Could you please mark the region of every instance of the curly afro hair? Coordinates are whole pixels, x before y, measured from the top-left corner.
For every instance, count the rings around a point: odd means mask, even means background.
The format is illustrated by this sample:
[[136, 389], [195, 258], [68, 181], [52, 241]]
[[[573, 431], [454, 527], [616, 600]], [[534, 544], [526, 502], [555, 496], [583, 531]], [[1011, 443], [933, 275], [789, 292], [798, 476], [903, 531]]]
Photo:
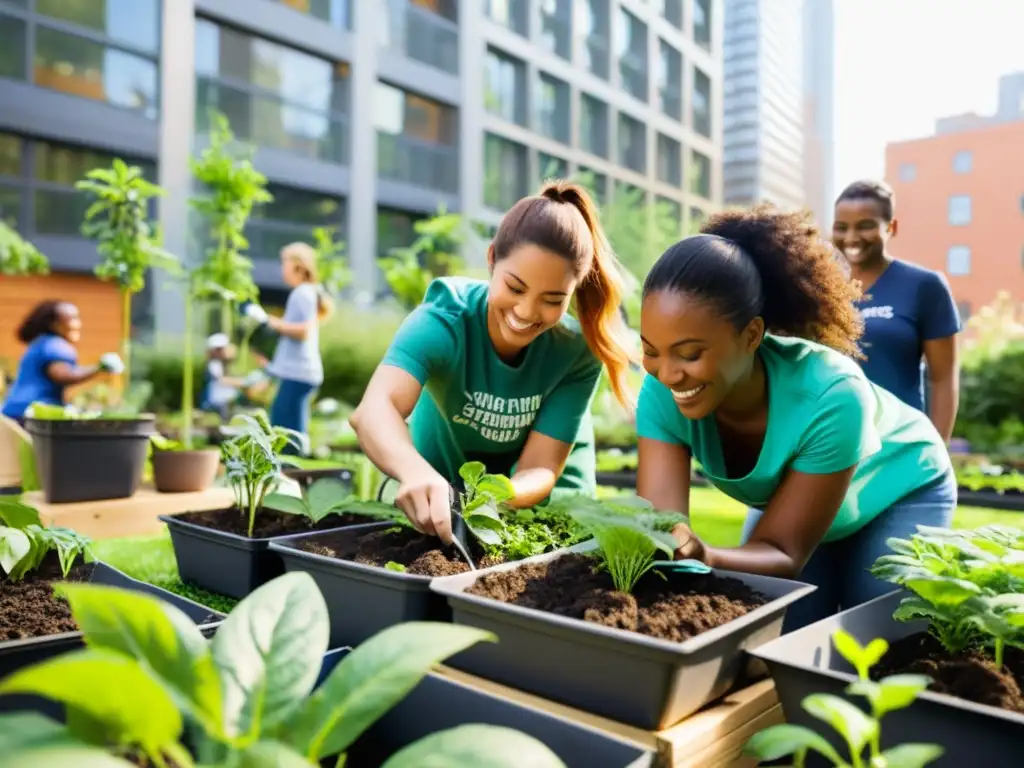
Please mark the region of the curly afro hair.
[[797, 337], [820, 343], [852, 357], [862, 357], [857, 344], [863, 332], [863, 321], [853, 302], [861, 295], [857, 284], [850, 281], [838, 253], [813, 224], [809, 211], [785, 212], [765, 203], [750, 210], [727, 211], [711, 216], [701, 228], [702, 234], [684, 239], [667, 250], [649, 272], [644, 285], [644, 295], [668, 289], [705, 299], [740, 330], [759, 315], [764, 321], [767, 332], [777, 335]]

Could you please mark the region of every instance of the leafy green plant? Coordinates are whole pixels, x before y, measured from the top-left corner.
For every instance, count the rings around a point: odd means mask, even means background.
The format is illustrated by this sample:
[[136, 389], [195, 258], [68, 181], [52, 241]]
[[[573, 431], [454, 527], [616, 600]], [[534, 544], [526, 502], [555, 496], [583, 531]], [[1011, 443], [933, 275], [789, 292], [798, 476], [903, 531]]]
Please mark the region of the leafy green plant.
[[49, 263], [45, 256], [30, 242], [22, 238], [18, 232], [4, 221], [0, 219], [0, 275], [9, 276], [45, 275], [49, 273]]
[[340, 292], [350, 285], [352, 281], [352, 273], [345, 255], [346, 242], [335, 239], [336, 228], [318, 227], [312, 231], [314, 242], [314, 249], [317, 259], [317, 270], [320, 281], [329, 293], [336, 294]]
[[865, 697], [869, 705], [870, 714], [839, 697], [828, 694], [811, 694], [802, 701], [802, 708], [812, 716], [823, 721], [840, 734], [849, 750], [849, 760], [844, 759], [823, 736], [806, 727], [789, 724], [771, 726], [750, 738], [743, 749], [746, 754], [764, 761], [793, 756], [794, 768], [804, 768], [809, 752], [817, 752], [839, 768], [921, 768], [940, 758], [944, 752], [942, 747], [932, 744], [904, 744], [882, 751], [880, 745], [880, 721], [887, 713], [908, 707], [931, 682], [929, 677], [918, 675], [894, 675], [872, 682], [868, 673], [888, 650], [888, 642], [878, 638], [863, 647], [847, 633], [839, 629], [832, 637], [837, 650], [857, 671], [858, 679], [846, 688], [847, 694]]
[[[236, 605], [210, 642], [178, 609], [145, 594], [96, 585], [68, 584], [59, 586], [85, 636], [87, 647], [21, 669], [0, 682], [0, 693], [38, 694], [64, 704], [70, 714], [65, 727], [37, 715], [11, 714], [0, 716], [0, 750], [7, 765], [130, 765], [125, 762], [102, 762], [108, 756], [140, 756], [154, 766], [237, 768], [244, 766], [310, 767], [327, 758], [342, 767], [346, 750], [378, 719], [406, 696], [436, 663], [479, 642], [495, 641], [494, 635], [477, 629], [442, 623], [408, 623], [387, 628], [351, 651], [314, 691], [330, 635], [326, 604], [308, 573], [288, 573], [262, 586]], [[513, 730], [486, 726], [463, 726], [429, 736], [389, 757], [385, 768], [461, 764], [456, 755], [478, 754], [482, 763], [500, 768], [526, 764], [544, 768], [562, 765], [542, 743]], [[181, 743], [187, 723], [197, 760]], [[84, 755], [97, 762], [57, 762]]]
[[505, 527], [501, 514], [504, 503], [515, 497], [515, 491], [510, 480], [504, 475], [487, 473], [484, 463], [478, 462], [467, 462], [460, 467], [459, 474], [463, 481], [465, 490], [460, 493], [460, 513], [470, 531], [482, 544], [494, 547], [501, 546]]
[[302, 497], [298, 497], [277, 493], [270, 493], [263, 498], [263, 507], [304, 517], [315, 525], [332, 513], [339, 510], [349, 497], [345, 484], [336, 478], [321, 478], [311, 484]]
[[227, 479], [232, 488], [237, 508], [248, 520], [247, 535], [252, 536], [257, 513], [264, 505], [266, 497], [277, 483], [284, 463], [280, 454], [287, 445], [295, 445], [304, 451], [306, 437], [300, 433], [271, 425], [265, 413], [258, 411], [253, 414], [240, 415], [232, 421], [232, 426], [239, 430], [237, 434], [224, 441], [220, 447], [222, 461], [225, 467]]
[[116, 157], [109, 169], [98, 168], [87, 172], [86, 178], [76, 183], [76, 189], [86, 192], [94, 200], [85, 213], [82, 234], [97, 241], [101, 261], [94, 271], [101, 280], [113, 282], [119, 286], [122, 302], [122, 356], [125, 367], [123, 381], [131, 382], [131, 296], [144, 289], [146, 273], [151, 268], [161, 268], [173, 274], [181, 270], [178, 259], [160, 246], [159, 241], [149, 223], [149, 201], [165, 194], [161, 188], [145, 179], [139, 166], [130, 166]]
[[56, 552], [63, 576], [66, 577], [79, 557], [88, 563], [92, 558], [89, 539], [69, 529], [60, 527], [46, 527], [36, 509], [11, 497], [0, 497], [0, 566], [10, 582], [19, 582], [40, 566], [49, 552]]
[[208, 237], [210, 244], [203, 261], [194, 272], [194, 285], [197, 298], [215, 299], [221, 302], [221, 331], [231, 334], [234, 303], [258, 299], [259, 292], [252, 277], [252, 261], [242, 253], [250, 247], [243, 230], [255, 206], [271, 202], [274, 198], [266, 189], [268, 181], [252, 164], [253, 148], [237, 143], [226, 116], [212, 114], [209, 144], [191, 164], [194, 178], [202, 184], [205, 194], [191, 198], [190, 205], [209, 222]]

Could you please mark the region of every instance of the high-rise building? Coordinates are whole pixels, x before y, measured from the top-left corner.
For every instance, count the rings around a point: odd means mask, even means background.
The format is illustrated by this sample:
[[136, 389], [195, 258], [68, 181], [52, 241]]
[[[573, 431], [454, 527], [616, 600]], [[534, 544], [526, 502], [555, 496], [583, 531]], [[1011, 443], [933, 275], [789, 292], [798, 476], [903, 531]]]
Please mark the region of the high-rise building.
[[783, 208], [803, 208], [807, 203], [804, 169], [804, 31], [803, 0], [725, 0], [723, 129], [724, 201], [727, 205], [748, 205], [769, 201]]
[[831, 227], [835, 196], [839, 193], [835, 188], [834, 152], [835, 140], [835, 17], [834, 0], [804, 0], [803, 17], [804, 121], [804, 150], [803, 161], [805, 204], [811, 210], [820, 228], [827, 229]]
[[[678, 210], [680, 229], [721, 202], [722, 0], [78, 0], [0, 0], [0, 212], [43, 250], [59, 272], [87, 273], [96, 262], [96, 248], [77, 233], [85, 205], [72, 185], [87, 170], [117, 155], [138, 164], [168, 191], [158, 206], [167, 248], [177, 253], [195, 252], [186, 203], [193, 188], [188, 159], [208, 141], [211, 109], [225, 113], [238, 137], [256, 145], [255, 165], [269, 177], [274, 202], [259, 209], [247, 229], [257, 282], [267, 288], [279, 287], [277, 253], [284, 243], [307, 236], [314, 225], [337, 226], [343, 235], [359, 289], [377, 292], [381, 286], [375, 258], [411, 241], [413, 223], [443, 205], [491, 227], [514, 200], [534, 190], [542, 177], [591, 171], [606, 198], [625, 188], [641, 188], [649, 201], [666, 200]], [[149, 314], [160, 329], [175, 329], [179, 311], [171, 293], [155, 289], [137, 303], [140, 322]]]

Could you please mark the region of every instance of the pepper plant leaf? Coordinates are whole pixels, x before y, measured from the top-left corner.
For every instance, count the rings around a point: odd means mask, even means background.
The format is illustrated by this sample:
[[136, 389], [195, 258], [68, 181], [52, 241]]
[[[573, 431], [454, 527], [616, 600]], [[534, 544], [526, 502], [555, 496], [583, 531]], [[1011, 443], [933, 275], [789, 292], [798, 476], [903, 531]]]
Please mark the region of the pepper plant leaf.
[[779, 724], [765, 729], [753, 735], [745, 744], [743, 750], [744, 754], [762, 761], [773, 761], [789, 755], [805, 755], [810, 750], [825, 756], [835, 767], [846, 764], [826, 739], [809, 728], [790, 724]]
[[932, 744], [902, 744], [881, 752], [879, 764], [885, 768], [923, 768], [939, 759], [945, 752], [943, 747]]
[[828, 694], [811, 694], [803, 699], [801, 707], [811, 715], [827, 723], [845, 739], [852, 754], [861, 754], [868, 742], [876, 736], [879, 727], [878, 723], [853, 704], [841, 698]]

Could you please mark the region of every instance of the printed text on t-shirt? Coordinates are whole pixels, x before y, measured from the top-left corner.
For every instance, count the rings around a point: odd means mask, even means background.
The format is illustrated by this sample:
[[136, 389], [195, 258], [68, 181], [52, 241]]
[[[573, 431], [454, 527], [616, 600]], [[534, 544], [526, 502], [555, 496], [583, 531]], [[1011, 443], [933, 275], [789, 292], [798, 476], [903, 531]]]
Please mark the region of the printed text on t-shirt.
[[475, 429], [486, 439], [496, 442], [515, 442], [533, 422], [540, 408], [542, 400], [540, 395], [510, 398], [502, 398], [487, 392], [470, 392], [465, 392], [467, 401], [463, 406], [461, 413], [453, 417], [453, 422]]

